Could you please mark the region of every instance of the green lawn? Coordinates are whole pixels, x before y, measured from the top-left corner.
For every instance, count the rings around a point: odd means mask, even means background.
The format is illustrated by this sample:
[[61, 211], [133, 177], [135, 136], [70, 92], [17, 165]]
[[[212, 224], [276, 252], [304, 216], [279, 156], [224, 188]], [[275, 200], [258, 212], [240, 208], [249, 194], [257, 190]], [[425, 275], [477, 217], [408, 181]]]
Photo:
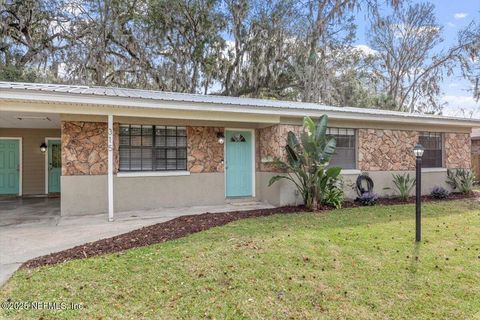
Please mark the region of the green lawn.
[[5, 318], [22, 319], [175, 319], [179, 318], [252, 319], [323, 318], [332, 319], [480, 319], [480, 205], [472, 200], [425, 204], [423, 226], [424, 242], [417, 246], [413, 243], [414, 233], [414, 205], [408, 205], [346, 209], [323, 213], [311, 213], [280, 215], [239, 221], [174, 241], [102, 257], [73, 261], [57, 266], [17, 272], [0, 293], [0, 300], [80, 303], [84, 306], [83, 310], [55, 311], [2, 311]]

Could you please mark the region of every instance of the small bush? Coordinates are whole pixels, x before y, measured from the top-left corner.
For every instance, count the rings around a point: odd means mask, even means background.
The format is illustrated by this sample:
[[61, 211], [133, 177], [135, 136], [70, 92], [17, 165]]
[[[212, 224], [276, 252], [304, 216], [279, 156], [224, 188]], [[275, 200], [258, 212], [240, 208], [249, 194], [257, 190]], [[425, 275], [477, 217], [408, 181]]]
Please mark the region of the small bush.
[[462, 169], [458, 169], [454, 170], [447, 170], [447, 178], [446, 183], [450, 185], [454, 191], [462, 193], [467, 194], [472, 192], [475, 181], [475, 176], [472, 170]]
[[333, 187], [328, 189], [327, 189], [322, 196], [322, 204], [323, 204], [337, 208], [341, 208], [344, 198], [344, 193], [342, 189], [338, 187]]
[[405, 174], [392, 174], [393, 178], [393, 182], [395, 186], [395, 188], [399, 195], [401, 199], [406, 200], [407, 200], [411, 192], [411, 191], [415, 186], [416, 179], [412, 177], [407, 173], [403, 173]]
[[344, 199], [343, 185], [343, 181], [340, 175], [341, 169], [340, 167], [333, 167], [323, 171], [319, 171], [318, 176], [318, 191], [320, 195], [320, 204], [331, 206], [337, 208], [341, 208], [342, 203]]
[[376, 204], [378, 199], [378, 194], [371, 192], [366, 192], [356, 199], [359, 203], [365, 206], [372, 206]]
[[446, 189], [440, 186], [435, 186], [432, 191], [430, 195], [434, 198], [437, 199], [447, 199], [450, 194]]

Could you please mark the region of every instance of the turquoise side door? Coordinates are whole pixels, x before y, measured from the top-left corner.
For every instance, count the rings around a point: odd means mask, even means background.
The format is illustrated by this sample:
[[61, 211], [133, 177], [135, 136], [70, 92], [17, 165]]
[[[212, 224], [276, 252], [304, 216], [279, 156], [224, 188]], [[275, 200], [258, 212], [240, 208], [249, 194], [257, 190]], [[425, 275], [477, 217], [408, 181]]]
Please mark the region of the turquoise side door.
[[226, 151], [226, 197], [248, 197], [253, 195], [252, 190], [252, 184], [253, 180], [252, 173], [252, 133], [249, 131], [234, 131], [227, 130], [225, 135]]
[[48, 140], [48, 189], [48, 193], [59, 193], [60, 191], [61, 162], [61, 147], [60, 149], [61, 144], [60, 140]]
[[19, 185], [20, 169], [19, 156], [20, 152], [19, 147], [20, 145], [18, 140], [8, 139], [0, 139], [0, 194], [15, 195], [20, 194]]

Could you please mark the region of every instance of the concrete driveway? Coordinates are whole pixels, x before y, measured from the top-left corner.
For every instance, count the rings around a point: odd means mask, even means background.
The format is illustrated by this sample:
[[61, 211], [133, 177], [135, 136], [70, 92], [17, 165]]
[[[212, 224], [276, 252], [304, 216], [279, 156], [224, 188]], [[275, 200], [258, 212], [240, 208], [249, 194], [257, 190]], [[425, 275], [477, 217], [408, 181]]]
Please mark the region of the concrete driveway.
[[161, 208], [153, 210], [116, 213], [114, 222], [108, 222], [106, 214], [71, 217], [60, 217], [60, 199], [52, 199], [38, 198], [35, 199], [0, 200], [0, 287], [4, 284], [23, 262], [39, 256], [67, 249], [75, 246], [124, 233], [146, 226], [166, 221], [182, 215], [197, 214], [208, 212], [220, 212], [271, 208], [271, 205], [256, 202], [229, 204], [218, 206], [204, 206], [181, 208]]

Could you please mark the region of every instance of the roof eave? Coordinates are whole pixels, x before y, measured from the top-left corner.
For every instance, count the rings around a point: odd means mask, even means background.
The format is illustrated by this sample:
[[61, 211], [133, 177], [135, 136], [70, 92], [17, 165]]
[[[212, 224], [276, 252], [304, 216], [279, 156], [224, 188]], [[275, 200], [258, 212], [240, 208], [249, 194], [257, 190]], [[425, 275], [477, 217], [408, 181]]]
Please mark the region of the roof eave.
[[90, 105], [131, 108], [162, 109], [172, 109], [186, 111], [204, 111], [234, 113], [269, 114], [287, 117], [298, 117], [309, 116], [316, 117], [326, 113], [333, 119], [363, 121], [418, 124], [430, 124], [463, 127], [480, 127], [480, 120], [469, 119], [451, 118], [446, 117], [442, 118], [435, 117], [389, 114], [374, 114], [367, 112], [356, 111], [327, 108], [325, 110], [309, 108], [302, 109], [298, 108], [281, 108], [269, 106], [255, 106], [231, 104], [224, 104], [216, 102], [201, 102], [170, 100], [162, 100], [139, 98], [131, 98], [96, 95], [89, 95], [73, 93], [51, 92], [41, 92], [28, 90], [8, 89], [0, 90], [0, 99], [14, 101], [83, 105]]

